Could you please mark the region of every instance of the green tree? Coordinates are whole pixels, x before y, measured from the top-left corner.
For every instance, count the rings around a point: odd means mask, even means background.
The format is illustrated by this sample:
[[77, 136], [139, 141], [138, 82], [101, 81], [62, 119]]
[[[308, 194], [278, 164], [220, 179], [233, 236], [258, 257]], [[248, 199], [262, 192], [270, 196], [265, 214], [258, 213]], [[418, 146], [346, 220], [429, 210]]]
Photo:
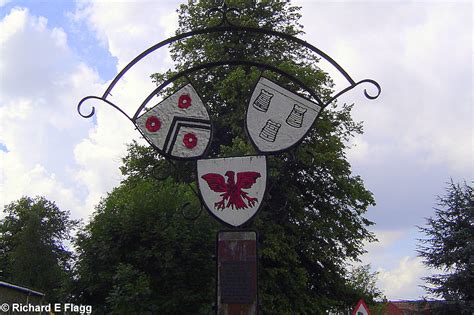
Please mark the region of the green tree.
[[350, 287], [354, 288], [355, 294], [355, 298], [362, 298], [365, 302], [369, 304], [373, 304], [377, 300], [383, 299], [382, 291], [378, 288], [376, 284], [378, 277], [378, 272], [371, 272], [371, 268], [370, 264], [353, 267], [349, 272], [348, 277], [347, 276]]
[[214, 285], [215, 265], [211, 259], [214, 252], [215, 235], [218, 225], [205, 214], [194, 220], [185, 219], [179, 210], [185, 202], [190, 202], [190, 209], [199, 209], [198, 203], [187, 185], [177, 182], [171, 178], [163, 181], [158, 181], [150, 176], [150, 171], [142, 176], [132, 173], [141, 162], [135, 158], [137, 154], [152, 154], [151, 150], [132, 144], [122, 169], [128, 178], [116, 188], [98, 205], [91, 221], [79, 235], [77, 240], [78, 256], [76, 267], [77, 280], [74, 293], [79, 302], [94, 305], [94, 313], [133, 314], [207, 314], [212, 311], [212, 300]]
[[427, 227], [418, 227], [428, 238], [420, 240], [419, 255], [424, 258], [424, 265], [443, 272], [423, 279], [431, 286], [424, 287], [427, 291], [461, 306], [467, 312], [472, 311], [474, 307], [474, 260], [474, 198], [472, 186], [465, 183], [461, 185], [450, 182], [444, 196], [438, 196], [438, 207], [434, 209], [434, 217], [427, 218]]
[[64, 302], [67, 298], [71, 276], [71, 264], [72, 254], [63, 243], [72, 239], [70, 232], [80, 223], [69, 218], [69, 212], [61, 210], [52, 202], [47, 200], [43, 197], [32, 198], [24, 197], [4, 207], [5, 218], [0, 221], [0, 261], [3, 279], [21, 285], [33, 288], [46, 293], [46, 298], [50, 301]]
[[[355, 304], [355, 290], [347, 280], [347, 264], [363, 253], [363, 241], [375, 240], [366, 227], [373, 224], [362, 215], [374, 201], [371, 193], [364, 188], [361, 178], [353, 175], [345, 154], [350, 137], [362, 132], [362, 126], [351, 119], [351, 106], [325, 108], [317, 123], [298, 148], [291, 152], [268, 158], [271, 189], [262, 210], [250, 226], [259, 231], [259, 295], [264, 314], [322, 314], [331, 308]], [[191, 202], [190, 210], [200, 208], [189, 187], [195, 183], [194, 163], [179, 162], [175, 170], [163, 159], [157, 159], [150, 149], [132, 143], [121, 169], [126, 178], [97, 208], [95, 215], [78, 241], [78, 297], [83, 301], [101, 307], [103, 311], [147, 312], [193, 314], [207, 313], [214, 300], [215, 266], [210, 257], [215, 251], [215, 235], [218, 225], [204, 213], [194, 222], [187, 222], [178, 211], [183, 203]], [[293, 44], [271, 36], [239, 33], [214, 33], [196, 36], [174, 43], [170, 49], [177, 70], [151, 76], [158, 85], [175, 73], [198, 64], [229, 59], [254, 60], [272, 65], [290, 73], [327, 100], [331, 91], [331, 79], [317, 67], [317, 58], [312, 52]], [[243, 129], [248, 98], [262, 71], [252, 66], [222, 66], [191, 73], [187, 77], [209, 106], [215, 130], [210, 151], [210, 157], [256, 154]], [[257, 26], [296, 35], [302, 35], [299, 8], [283, 0], [254, 1], [241, 0], [226, 2], [240, 9], [242, 14], [234, 22], [246, 26]], [[219, 18], [214, 15], [208, 21], [206, 12], [215, 5], [215, 1], [190, 1], [179, 8], [179, 33], [216, 24]], [[125, 292], [136, 292], [150, 309], [125, 309], [120, 297], [134, 299]], [[289, 89], [302, 94], [307, 93], [289, 80], [269, 71], [266, 75]], [[162, 92], [165, 96], [187, 81], [180, 79]], [[153, 180], [151, 172], [168, 179], [161, 181]]]
[[[374, 240], [366, 227], [372, 223], [362, 216], [369, 205], [374, 204], [372, 194], [364, 188], [362, 180], [357, 176], [353, 176], [345, 154], [349, 138], [362, 131], [362, 126], [350, 118], [351, 105], [324, 109], [315, 126], [304, 140], [301, 145], [291, 152], [268, 160], [272, 188], [266, 200], [266, 205], [253, 223], [260, 236], [260, 296], [264, 313], [321, 313], [333, 305], [353, 303], [345, 277], [347, 261], [358, 257], [363, 252], [362, 240]], [[295, 76], [307, 86], [317, 91], [320, 97], [327, 100], [331, 92], [332, 81], [317, 65], [318, 59], [312, 52], [295, 44], [272, 36], [243, 33], [213, 33], [179, 41], [171, 49], [177, 72], [198, 64], [226, 60], [251, 60], [273, 65]], [[206, 101], [210, 109], [216, 131], [210, 156], [224, 156], [246, 155], [255, 153], [243, 130], [246, 106], [252, 90], [263, 70], [249, 66], [225, 66], [190, 74], [188, 78]], [[275, 30], [294, 35], [302, 35], [299, 7], [291, 5], [289, 1], [243, 1], [227, 1], [228, 5], [239, 8], [241, 13], [232, 23]], [[206, 12], [215, 5], [215, 1], [190, 1], [179, 9], [179, 33], [217, 23], [219, 17], [207, 21]], [[304, 94], [303, 90], [285, 78], [268, 71], [264, 74], [289, 89]], [[172, 73], [163, 76], [158, 75], [152, 76], [158, 84]]]

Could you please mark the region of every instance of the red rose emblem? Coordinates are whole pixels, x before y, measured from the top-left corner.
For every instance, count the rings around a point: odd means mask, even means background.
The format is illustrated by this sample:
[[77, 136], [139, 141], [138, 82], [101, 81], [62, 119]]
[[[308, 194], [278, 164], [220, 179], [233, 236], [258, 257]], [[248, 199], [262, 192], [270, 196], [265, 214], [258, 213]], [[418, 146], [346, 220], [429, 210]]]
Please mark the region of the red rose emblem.
[[180, 96], [178, 102], [178, 107], [182, 109], [186, 109], [191, 106], [192, 99], [191, 98], [188, 94], [184, 94]]
[[161, 127], [161, 121], [155, 116], [151, 116], [147, 118], [146, 123], [146, 129], [151, 132], [155, 132], [159, 130]]
[[193, 149], [197, 144], [198, 140], [195, 134], [191, 133], [187, 133], [183, 138], [183, 142], [187, 149]]

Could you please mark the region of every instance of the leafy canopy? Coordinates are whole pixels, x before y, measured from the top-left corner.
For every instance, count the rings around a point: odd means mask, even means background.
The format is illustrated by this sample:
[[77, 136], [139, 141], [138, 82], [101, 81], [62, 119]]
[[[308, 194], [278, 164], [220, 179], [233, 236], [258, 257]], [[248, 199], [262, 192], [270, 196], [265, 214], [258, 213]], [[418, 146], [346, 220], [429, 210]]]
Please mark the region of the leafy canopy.
[[138, 180], [126, 180], [97, 206], [93, 219], [79, 235], [77, 241], [78, 259], [76, 267], [77, 278], [75, 294], [79, 302], [94, 305], [94, 313], [131, 314], [205, 314], [211, 312], [211, 305], [213, 290], [213, 276], [215, 272], [211, 257], [214, 249], [214, 241], [217, 224], [207, 216], [201, 216], [195, 221], [187, 221], [179, 211], [183, 202], [190, 202], [193, 209], [199, 207], [187, 186], [169, 179], [164, 181], [157, 181], [149, 176]]
[[373, 304], [377, 300], [381, 300], [383, 297], [383, 293], [377, 288], [376, 284], [379, 272], [371, 272], [371, 264], [366, 265], [354, 266], [349, 272], [348, 277], [349, 285], [355, 289], [355, 298], [359, 297], [363, 299], [368, 304]]
[[80, 223], [69, 218], [69, 212], [60, 210], [54, 202], [49, 201], [43, 197], [32, 198], [24, 197], [4, 207], [4, 211], [6, 215], [4, 219], [0, 220], [0, 261], [3, 279], [24, 286], [34, 288], [46, 294], [46, 298], [50, 301], [64, 302], [68, 296], [67, 292], [70, 281], [72, 253], [67, 248], [64, 242], [72, 239], [71, 232]]

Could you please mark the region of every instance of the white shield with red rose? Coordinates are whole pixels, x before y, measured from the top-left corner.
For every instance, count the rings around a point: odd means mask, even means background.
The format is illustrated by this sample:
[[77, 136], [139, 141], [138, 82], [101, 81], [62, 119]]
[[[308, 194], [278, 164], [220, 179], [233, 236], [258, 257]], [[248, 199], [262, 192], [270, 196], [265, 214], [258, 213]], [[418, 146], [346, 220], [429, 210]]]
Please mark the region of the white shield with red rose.
[[267, 175], [266, 159], [265, 156], [246, 156], [239, 157], [212, 159], [203, 159], [197, 161], [198, 186], [203, 202], [210, 213], [221, 221], [231, 226], [237, 227], [242, 225], [254, 217], [262, 205], [264, 196], [266, 191]]
[[211, 126], [209, 114], [204, 104], [196, 91], [191, 84], [187, 84], [140, 116], [136, 120], [136, 124], [138, 128], [144, 136], [159, 152], [168, 157], [182, 159], [196, 159], [204, 155], [211, 139]]

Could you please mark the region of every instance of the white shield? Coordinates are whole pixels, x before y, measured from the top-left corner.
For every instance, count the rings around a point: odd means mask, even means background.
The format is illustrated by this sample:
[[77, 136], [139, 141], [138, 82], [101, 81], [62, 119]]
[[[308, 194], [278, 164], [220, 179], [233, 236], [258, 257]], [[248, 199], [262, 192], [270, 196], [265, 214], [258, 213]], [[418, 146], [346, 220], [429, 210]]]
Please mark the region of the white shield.
[[276, 153], [290, 148], [297, 143], [304, 137], [311, 127], [319, 112], [321, 107], [312, 101], [296, 94], [263, 77], [261, 77], [256, 86], [251, 97], [247, 112], [246, 122], [248, 132], [253, 143], [260, 152], [265, 153]]
[[188, 84], [137, 118], [136, 123], [137, 127], [148, 141], [163, 155], [171, 158], [184, 159], [195, 159], [204, 155], [210, 142], [211, 136], [211, 125], [208, 111], [197, 93], [190, 83]]
[[211, 214], [224, 223], [236, 227], [242, 225], [254, 217], [262, 204], [266, 189], [267, 175], [266, 160], [265, 156], [248, 156], [244, 157], [238, 157], [214, 159], [205, 159], [197, 161], [198, 186], [202, 198], [206, 207]]

